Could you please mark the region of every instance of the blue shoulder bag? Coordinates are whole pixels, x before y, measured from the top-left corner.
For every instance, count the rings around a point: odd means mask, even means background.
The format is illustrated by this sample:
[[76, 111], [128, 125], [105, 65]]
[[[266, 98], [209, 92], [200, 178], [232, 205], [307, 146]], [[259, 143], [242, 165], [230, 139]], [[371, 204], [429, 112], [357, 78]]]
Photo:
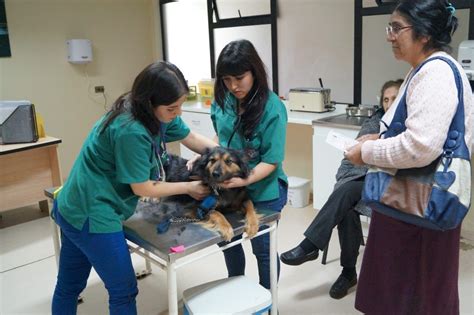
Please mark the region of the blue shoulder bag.
[[[465, 125], [463, 85], [459, 71], [452, 61], [443, 57], [435, 57], [426, 61], [414, 71], [415, 75], [423, 65], [432, 60], [439, 59], [448, 63], [453, 70], [458, 91], [458, 104], [456, 112], [450, 126], [442, 154], [429, 165], [419, 168], [392, 170], [371, 167], [366, 176], [362, 198], [374, 210], [404, 222], [435, 230], [449, 230], [458, 227], [469, 210], [471, 198], [471, 167], [469, 150], [465, 142]], [[396, 136], [406, 130], [405, 121], [407, 117], [406, 98], [406, 89], [391, 123], [385, 134], [385, 138]]]

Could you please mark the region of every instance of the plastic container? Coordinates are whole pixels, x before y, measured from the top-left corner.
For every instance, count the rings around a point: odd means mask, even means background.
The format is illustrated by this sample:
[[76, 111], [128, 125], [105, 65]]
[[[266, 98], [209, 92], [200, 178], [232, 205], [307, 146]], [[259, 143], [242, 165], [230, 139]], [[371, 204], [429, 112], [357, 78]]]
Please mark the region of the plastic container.
[[262, 314], [271, 308], [272, 300], [270, 291], [266, 289], [254, 281], [244, 276], [236, 276], [206, 283], [187, 289], [183, 293], [184, 315], [201, 314]]
[[288, 205], [292, 207], [299, 208], [307, 206], [309, 204], [310, 190], [310, 180], [305, 178], [295, 177], [290, 176], [288, 179], [289, 186], [288, 189]]
[[197, 100], [197, 90], [196, 86], [189, 86], [189, 92], [186, 98], [187, 101], [192, 101]]
[[198, 82], [199, 92], [201, 96], [201, 98], [207, 98], [212, 99], [214, 96], [214, 80], [212, 79], [203, 79]]

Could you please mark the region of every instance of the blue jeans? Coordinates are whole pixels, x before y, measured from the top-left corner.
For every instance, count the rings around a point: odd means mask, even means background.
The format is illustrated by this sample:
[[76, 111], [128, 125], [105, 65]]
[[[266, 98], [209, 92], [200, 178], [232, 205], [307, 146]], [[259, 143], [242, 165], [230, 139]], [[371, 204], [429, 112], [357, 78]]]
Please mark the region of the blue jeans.
[[[257, 260], [259, 275], [259, 284], [270, 290], [270, 254], [269, 256], [270, 240], [269, 233], [266, 233], [250, 240], [252, 247], [252, 251]], [[239, 244], [223, 251], [229, 277], [235, 276], [244, 275], [246, 262], [244, 252], [241, 244]], [[280, 180], [279, 181], [279, 197], [275, 199], [267, 201], [254, 203], [255, 208], [266, 209], [281, 212], [287, 201], [288, 188], [286, 183]], [[277, 257], [277, 272], [279, 278], [280, 270], [280, 264], [279, 257]], [[241, 238], [243, 236], [239, 235], [230, 240], [233, 241]], [[262, 226], [259, 230], [267, 228], [267, 226]], [[224, 246], [226, 244], [221, 242], [220, 246]]]
[[109, 295], [109, 314], [137, 314], [135, 297], [138, 293], [137, 283], [123, 231], [112, 233], [90, 233], [88, 220], [81, 232], [69, 224], [56, 209], [52, 209], [57, 224], [61, 227], [61, 248], [57, 281], [52, 303], [52, 315], [63, 314], [68, 315], [77, 313], [77, 303], [78, 297], [85, 287], [92, 267], [94, 268], [104, 283]]

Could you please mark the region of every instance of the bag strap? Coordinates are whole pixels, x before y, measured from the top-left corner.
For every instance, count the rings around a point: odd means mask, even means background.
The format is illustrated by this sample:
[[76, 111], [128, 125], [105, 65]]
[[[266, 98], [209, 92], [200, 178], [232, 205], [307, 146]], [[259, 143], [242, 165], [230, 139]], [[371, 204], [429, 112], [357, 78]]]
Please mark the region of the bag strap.
[[406, 88], [395, 113], [392, 121], [385, 135], [387, 138], [395, 136], [406, 130], [405, 121], [407, 117], [406, 94], [411, 80], [426, 63], [435, 60], [441, 60], [447, 63], [451, 68], [453, 72], [458, 92], [458, 105], [454, 116], [450, 125], [446, 141], [443, 147], [445, 154], [454, 157], [465, 157], [469, 155], [467, 147], [464, 140], [465, 128], [464, 119], [464, 91], [461, 76], [459, 71], [455, 64], [449, 59], [445, 57], [438, 56], [429, 59], [425, 61], [416, 68], [407, 83]]

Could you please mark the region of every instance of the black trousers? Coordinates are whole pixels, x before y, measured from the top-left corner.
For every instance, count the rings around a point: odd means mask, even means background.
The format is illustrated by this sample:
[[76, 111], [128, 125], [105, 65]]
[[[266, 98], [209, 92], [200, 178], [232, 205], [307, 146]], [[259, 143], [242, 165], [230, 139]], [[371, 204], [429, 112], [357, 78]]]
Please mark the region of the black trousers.
[[362, 231], [359, 213], [354, 210], [354, 206], [360, 201], [364, 183], [363, 178], [360, 180], [347, 182], [334, 191], [332, 193], [318, 214], [304, 233], [305, 237], [311, 241], [316, 247], [322, 250], [328, 245], [333, 228], [337, 225], [341, 250], [340, 261], [342, 267], [351, 268], [355, 268], [360, 246], [362, 239]]

